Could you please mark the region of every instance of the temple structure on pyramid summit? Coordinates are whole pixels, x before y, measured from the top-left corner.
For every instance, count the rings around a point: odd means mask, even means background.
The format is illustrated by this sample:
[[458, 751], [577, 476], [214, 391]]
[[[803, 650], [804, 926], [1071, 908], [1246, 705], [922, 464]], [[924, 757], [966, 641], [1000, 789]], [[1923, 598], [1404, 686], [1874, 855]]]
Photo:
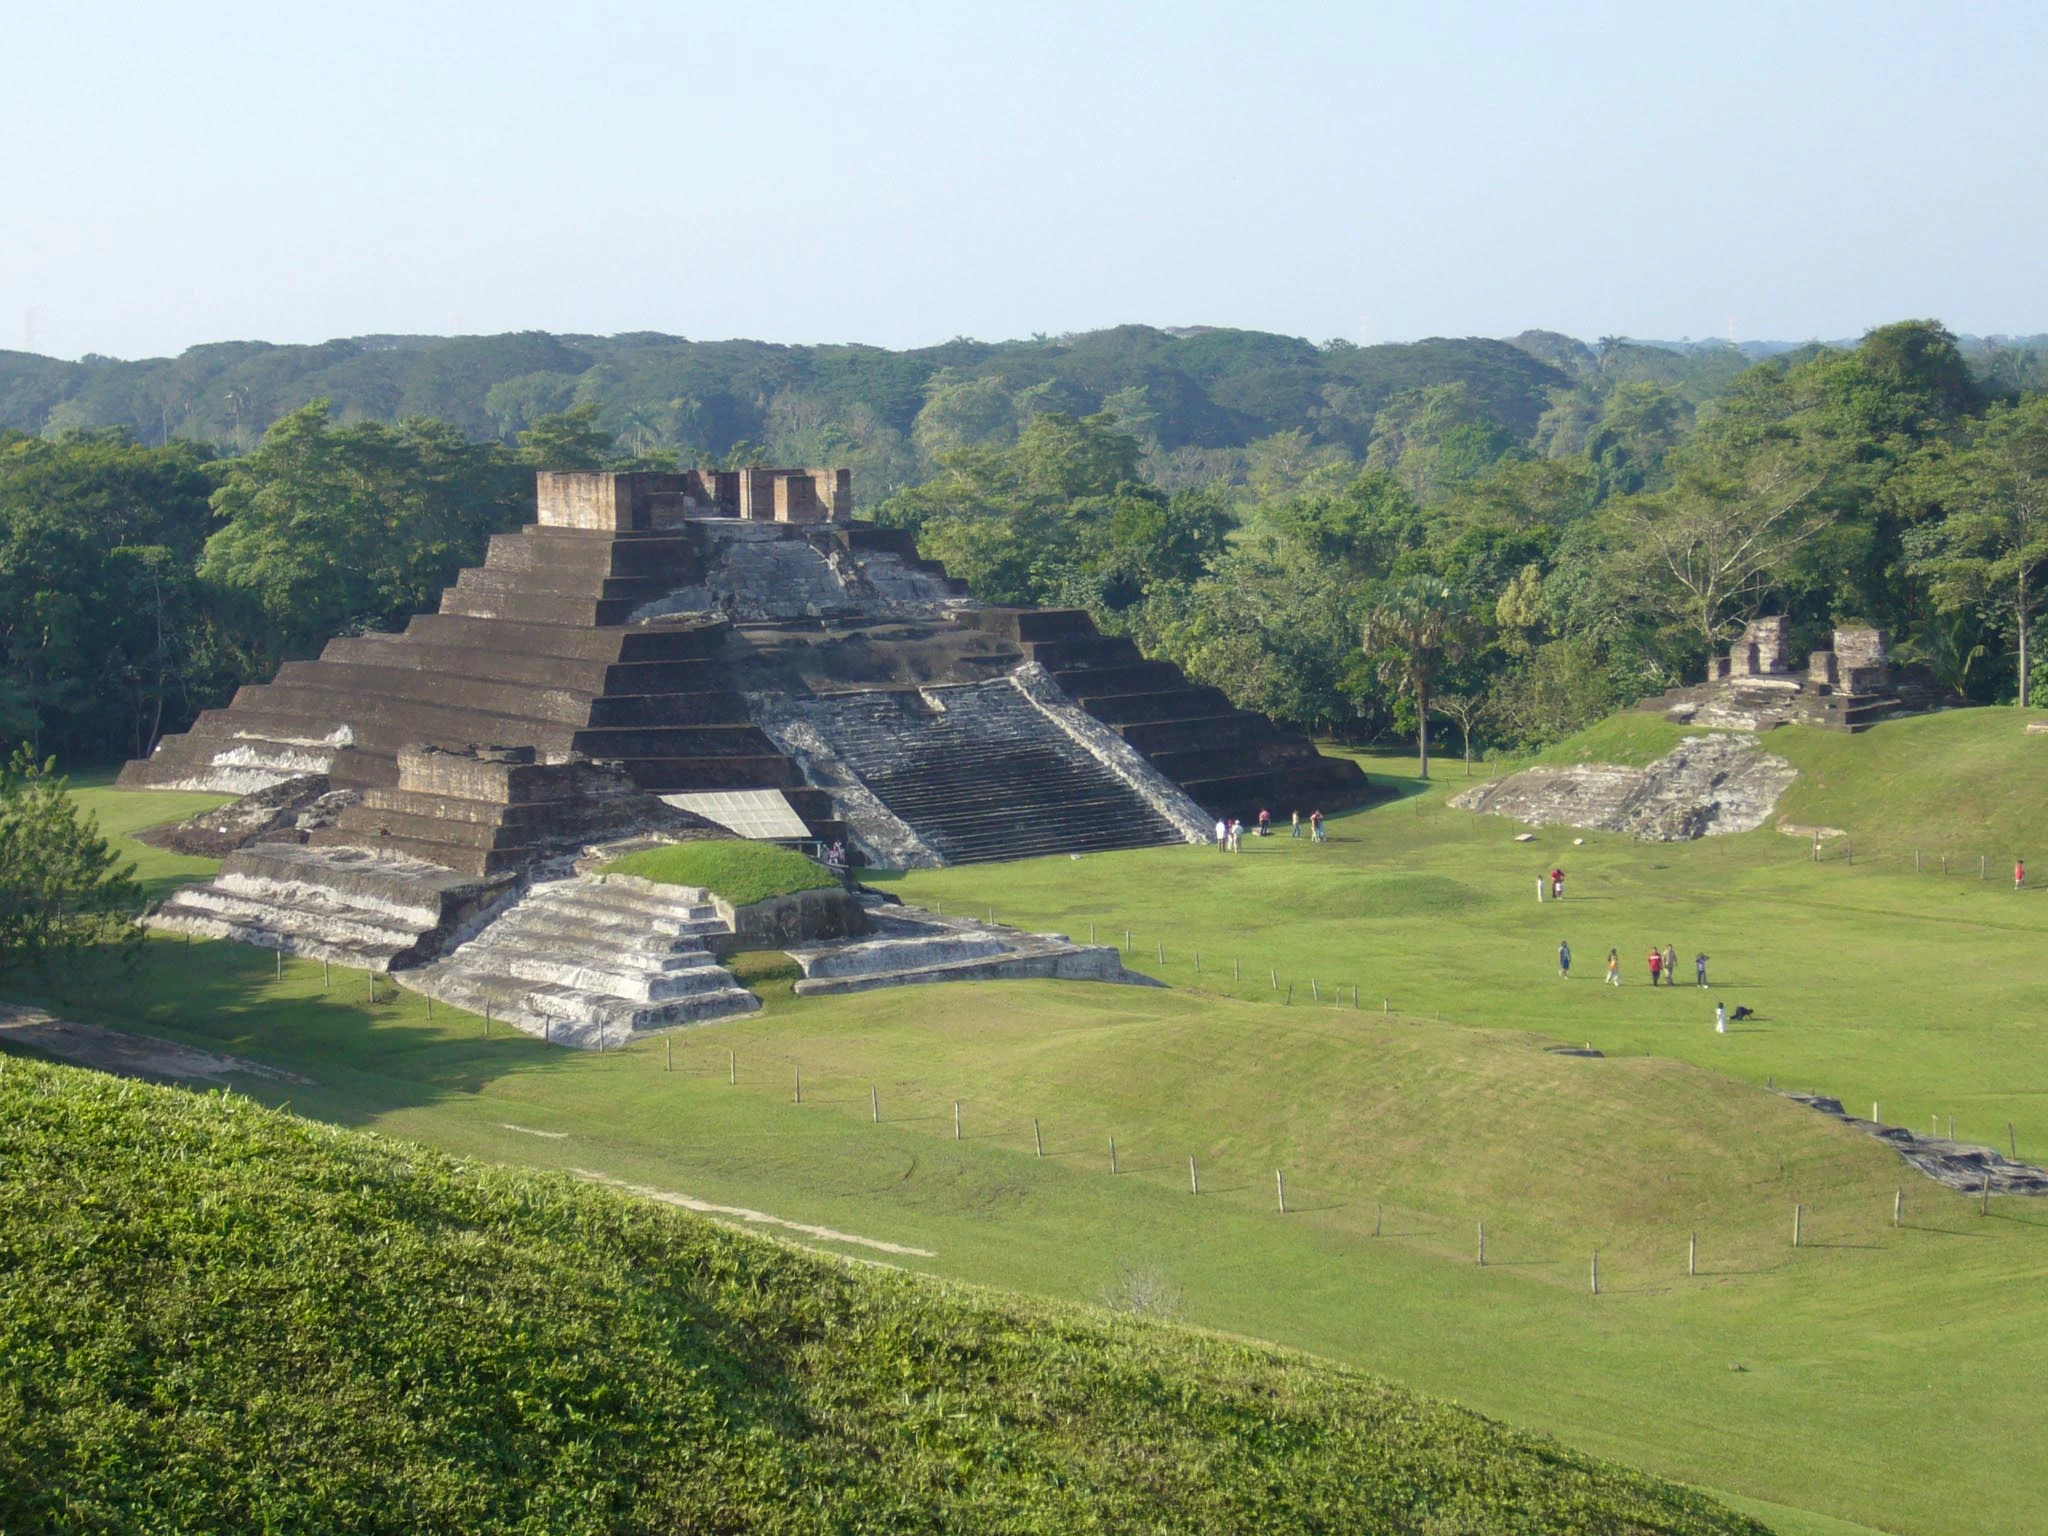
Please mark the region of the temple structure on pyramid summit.
[[[291, 662], [124, 768], [119, 784], [249, 795], [251, 837], [210, 885], [174, 896], [156, 922], [395, 970], [426, 963], [496, 907], [580, 852], [628, 836], [748, 836], [846, 852], [851, 864], [899, 868], [1205, 841], [1217, 818], [1337, 812], [1376, 793], [1355, 762], [1321, 755], [1308, 739], [1097, 629], [1085, 610], [991, 607], [916, 552], [911, 534], [852, 521], [848, 471], [753, 469], [734, 472], [539, 474], [537, 522], [492, 540], [487, 555], [401, 632], [335, 638], [316, 660]], [[352, 902], [414, 913], [357, 956], [330, 941], [346, 923], [324, 920]], [[419, 885], [412, 893], [368, 888], [404, 868]]]

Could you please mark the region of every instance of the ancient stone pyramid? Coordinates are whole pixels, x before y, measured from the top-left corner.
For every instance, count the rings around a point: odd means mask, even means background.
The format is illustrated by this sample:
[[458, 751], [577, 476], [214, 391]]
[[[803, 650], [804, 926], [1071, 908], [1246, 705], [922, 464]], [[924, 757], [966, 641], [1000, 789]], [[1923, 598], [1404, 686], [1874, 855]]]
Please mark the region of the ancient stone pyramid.
[[[1141, 655], [1129, 639], [1100, 635], [1084, 611], [998, 609], [976, 603], [901, 532], [848, 522], [845, 471], [753, 471], [737, 474], [541, 474], [537, 523], [492, 541], [485, 565], [463, 571], [435, 613], [416, 616], [402, 633], [336, 638], [315, 661], [292, 662], [124, 769], [121, 784], [248, 792], [300, 774], [326, 774], [336, 788], [393, 788], [401, 748], [530, 747], [542, 762], [585, 758], [616, 764], [643, 789], [665, 796], [740, 790], [778, 790], [818, 840], [845, 840], [874, 863], [956, 862], [1197, 838], [1213, 817], [1339, 810], [1371, 793], [1355, 763], [1321, 756], [1308, 740]], [[399, 826], [380, 847], [433, 860], [438, 842]]]

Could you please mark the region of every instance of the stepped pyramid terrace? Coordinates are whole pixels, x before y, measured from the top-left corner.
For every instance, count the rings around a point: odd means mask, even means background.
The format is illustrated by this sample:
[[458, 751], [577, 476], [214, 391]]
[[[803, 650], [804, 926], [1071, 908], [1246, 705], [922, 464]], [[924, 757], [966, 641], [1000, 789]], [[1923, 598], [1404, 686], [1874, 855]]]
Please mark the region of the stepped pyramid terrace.
[[[846, 470], [750, 470], [730, 473], [541, 473], [536, 524], [492, 540], [485, 565], [463, 571], [434, 613], [416, 616], [401, 633], [336, 638], [316, 660], [291, 662], [123, 770], [121, 784], [243, 793], [318, 774], [335, 790], [395, 791], [404, 748], [523, 747], [544, 764], [586, 759], [613, 766], [640, 789], [687, 810], [739, 805], [819, 842], [845, 841], [857, 860], [892, 866], [984, 860], [1198, 839], [1216, 817], [1343, 809], [1370, 794], [1356, 764], [1321, 756], [1307, 739], [1142, 655], [1128, 638], [1101, 635], [1084, 611], [987, 607], [915, 550], [910, 534], [851, 522]], [[379, 847], [445, 863], [446, 845], [430, 804], [387, 807]]]
[[402, 984], [569, 1045], [601, 1045], [635, 1031], [696, 1023], [759, 1006], [718, 960], [736, 947], [790, 948], [817, 990], [1013, 975], [1128, 981], [1114, 950], [897, 908], [869, 893], [831, 889], [734, 912], [705, 889], [648, 886], [593, 872], [604, 851], [630, 844], [744, 836], [813, 848], [843, 843], [853, 863], [898, 868], [1206, 841], [1215, 818], [1342, 810], [1374, 793], [1361, 769], [1096, 628], [1085, 611], [989, 607], [916, 551], [910, 534], [851, 522], [846, 470], [751, 470], [734, 473], [541, 473], [535, 524], [491, 541], [488, 557], [399, 633], [340, 637], [125, 766], [120, 784], [257, 795], [215, 880], [175, 893], [148, 922], [391, 973]]

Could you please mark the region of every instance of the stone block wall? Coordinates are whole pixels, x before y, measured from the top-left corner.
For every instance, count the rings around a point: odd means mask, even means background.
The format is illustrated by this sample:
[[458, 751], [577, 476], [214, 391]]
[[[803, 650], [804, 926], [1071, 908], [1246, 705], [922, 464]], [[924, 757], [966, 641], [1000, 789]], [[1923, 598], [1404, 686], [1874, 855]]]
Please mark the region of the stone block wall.
[[1873, 627], [1859, 626], [1835, 629], [1834, 634], [1834, 653], [1844, 669], [1883, 669], [1889, 667], [1888, 642], [1884, 631]]
[[539, 523], [544, 526], [608, 532], [642, 532], [671, 527], [692, 516], [732, 516], [750, 520], [807, 523], [849, 520], [852, 513], [850, 470], [844, 468], [782, 469], [757, 467], [734, 471], [695, 469], [681, 473], [541, 471], [537, 476]]
[[1731, 650], [1731, 671], [1738, 676], [1768, 676], [1790, 671], [1789, 619], [1781, 615], [1752, 620]]

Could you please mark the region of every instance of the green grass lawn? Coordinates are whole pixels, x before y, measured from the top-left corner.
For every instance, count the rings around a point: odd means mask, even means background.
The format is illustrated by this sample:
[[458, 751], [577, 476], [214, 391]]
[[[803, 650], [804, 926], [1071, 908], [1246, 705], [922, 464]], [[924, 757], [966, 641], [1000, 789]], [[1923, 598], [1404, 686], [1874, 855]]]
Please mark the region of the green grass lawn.
[[[924, 1251], [887, 1262], [1054, 1297], [1089, 1300], [1134, 1267], [1183, 1287], [1188, 1320], [1367, 1366], [1589, 1449], [1736, 1496], [1783, 1531], [2028, 1532], [2048, 1523], [2048, 1409], [2035, 1385], [2048, 1361], [2048, 1207], [1947, 1196], [1875, 1142], [1762, 1089], [1810, 1086], [1909, 1126], [1954, 1113], [1957, 1133], [2048, 1157], [2046, 904], [2010, 889], [2009, 856], [2048, 831], [2036, 754], [2015, 711], [1979, 711], [1888, 725], [1857, 739], [1784, 729], [1766, 739], [1804, 770], [1781, 814], [1848, 830], [1817, 865], [1806, 842], [1771, 831], [1671, 846], [1550, 828], [1517, 845], [1517, 825], [1447, 809], [1441, 797], [1469, 783], [1453, 760], [1432, 784], [1333, 823], [1331, 844], [1248, 839], [1242, 856], [1179, 848], [914, 873], [890, 883], [908, 898], [1121, 944], [1171, 991], [1015, 982], [796, 1000], [777, 967], [755, 970], [763, 1013], [676, 1037], [599, 1058], [483, 1035], [481, 1022], [405, 998], [369, 1006], [342, 973], [323, 996], [319, 969], [225, 946], [153, 944], [153, 970], [129, 992], [81, 979], [13, 991], [293, 1066], [318, 1082], [263, 1093], [310, 1113], [491, 1159], [567, 1168]], [[1663, 942], [1712, 955], [1716, 991], [1649, 989], [1640, 957]], [[1753, 1026], [1715, 1036], [1713, 997], [1757, 1008]], [[1608, 727], [1605, 760], [1656, 745], [1627, 720]], [[1569, 872], [1567, 901], [1537, 905], [1534, 881], [1556, 862]], [[1625, 987], [1597, 981], [1609, 945], [1625, 958]], [[1605, 1060], [1549, 1054], [1556, 1041], [1593, 1044]], [[1558, 939], [1577, 951], [1574, 979], [1556, 977]], [[1790, 1248], [1793, 1204], [1805, 1206], [1807, 1245]], [[132, 796], [92, 796], [108, 825]], [[1908, 1222], [1890, 1229], [1892, 1191], [1904, 1187]], [[1276, 1212], [1275, 1170], [1286, 1171], [1291, 1213]], [[1686, 1240], [1698, 1233], [1701, 1274], [1685, 1275]], [[1375, 775], [1403, 775], [1408, 760], [1373, 759]], [[1975, 879], [1975, 842], [1996, 878]], [[1589, 1293], [1596, 1248], [1606, 1294]]]
[[1436, 1530], [1503, 1536], [1742, 1536], [1759, 1528], [1703, 1498], [1323, 1362], [1276, 1350], [814, 1259], [576, 1180], [487, 1169], [264, 1110], [246, 1100], [142, 1088], [72, 1069], [11, 1063], [0, 1078], [0, 1525], [21, 1532], [518, 1532], [598, 1536], [624, 1531], [929, 1532]]
[[804, 855], [773, 844], [736, 839], [691, 842], [637, 851], [605, 864], [604, 871], [630, 875], [660, 883], [704, 888], [738, 907], [805, 890], [839, 887], [841, 881]]

